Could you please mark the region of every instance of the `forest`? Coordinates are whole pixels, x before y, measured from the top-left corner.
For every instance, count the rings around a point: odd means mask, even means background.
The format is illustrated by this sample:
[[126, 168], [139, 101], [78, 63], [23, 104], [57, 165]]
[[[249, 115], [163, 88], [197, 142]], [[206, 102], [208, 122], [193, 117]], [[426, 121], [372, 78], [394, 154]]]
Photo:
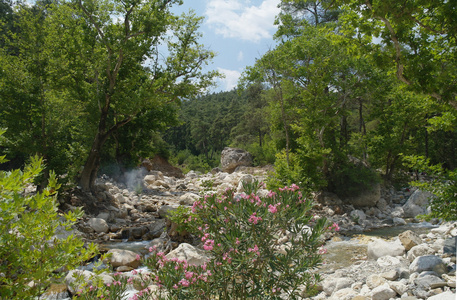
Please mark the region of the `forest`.
[[251, 152], [257, 165], [274, 164], [271, 185], [299, 183], [307, 190], [329, 190], [341, 195], [353, 193], [379, 181], [401, 185], [409, 182], [411, 171], [439, 176], [441, 184], [453, 189], [457, 159], [456, 37], [457, 31], [457, 9], [452, 1], [407, 1], [321, 0], [281, 1], [275, 37], [276, 45], [244, 71], [236, 89], [226, 92], [210, 92], [218, 71], [203, 71], [215, 54], [199, 43], [201, 18], [192, 13], [177, 16], [170, 13], [170, 7], [182, 3], [178, 0], [132, 1], [64, 1], [42, 0], [31, 4], [2, 0], [0, 7], [0, 98], [0, 126], [4, 131], [0, 150], [9, 162], [1, 164], [4, 170], [23, 167], [35, 154], [42, 158], [46, 166], [37, 183], [39, 187], [46, 186], [51, 170], [68, 186], [79, 186], [86, 191], [92, 191], [96, 177], [103, 173], [112, 175], [137, 166], [141, 160], [159, 154], [185, 170], [208, 171], [219, 164], [221, 150], [228, 146], [242, 148]]

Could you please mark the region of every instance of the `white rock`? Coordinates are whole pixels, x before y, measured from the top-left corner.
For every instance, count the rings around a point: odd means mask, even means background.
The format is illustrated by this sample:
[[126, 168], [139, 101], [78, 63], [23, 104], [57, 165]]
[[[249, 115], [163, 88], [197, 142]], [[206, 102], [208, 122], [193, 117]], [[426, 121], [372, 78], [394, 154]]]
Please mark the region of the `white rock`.
[[135, 269], [139, 267], [140, 263], [139, 255], [133, 251], [120, 249], [112, 249], [107, 252], [111, 253], [111, 257], [109, 259], [110, 264], [114, 267], [124, 266], [128, 266], [133, 268]]
[[376, 261], [379, 257], [386, 256], [401, 256], [405, 253], [405, 249], [399, 240], [397, 240], [393, 242], [388, 242], [381, 239], [375, 239], [375, 240], [369, 243], [368, 245], [367, 254], [370, 259], [375, 259]]
[[379, 286], [372, 290], [371, 294], [372, 300], [388, 300], [391, 298], [395, 297], [397, 293], [392, 289], [391, 289], [387, 283], [384, 284]]
[[186, 260], [188, 264], [192, 265], [196, 265], [198, 266], [203, 264], [209, 261], [209, 257], [206, 251], [197, 248], [191, 245], [186, 243], [182, 243], [175, 249], [165, 256], [169, 259], [174, 258], [181, 260]]
[[385, 267], [398, 265], [402, 262], [396, 257], [390, 256], [384, 256], [377, 259], [378, 266]]
[[366, 282], [367, 286], [371, 289], [374, 289], [386, 283], [388, 281], [382, 277], [376, 274], [374, 274], [367, 277]]
[[106, 233], [109, 231], [109, 227], [107, 223], [104, 219], [98, 218], [90, 218], [88, 222], [89, 226], [90, 226], [98, 233]]
[[415, 258], [426, 255], [430, 255], [435, 253], [435, 250], [431, 248], [428, 244], [423, 243], [423, 244], [418, 245], [413, 247], [408, 251], [407, 255], [407, 259], [412, 262]]
[[446, 292], [433, 296], [429, 297], [428, 300], [455, 300], [456, 298], [456, 294], [450, 291], [446, 291]]
[[366, 216], [364, 212], [361, 210], [352, 210], [350, 214], [351, 218], [356, 222], [360, 224], [362, 221], [366, 220]]
[[185, 194], [179, 197], [179, 204], [184, 205], [191, 205], [201, 197], [193, 193], [185, 193]]
[[335, 292], [329, 299], [332, 300], [350, 300], [359, 294], [350, 288], [345, 288]]
[[429, 198], [432, 197], [432, 194], [428, 192], [424, 192], [420, 190], [416, 190], [409, 198], [408, 200], [403, 207], [404, 212], [404, 216], [408, 218], [413, 218], [420, 214], [424, 214], [426, 211], [426, 206], [427, 208]]
[[392, 281], [388, 283], [391, 289], [393, 289], [397, 294], [401, 295], [407, 292], [408, 290], [408, 286], [405, 284], [401, 282], [397, 281]]

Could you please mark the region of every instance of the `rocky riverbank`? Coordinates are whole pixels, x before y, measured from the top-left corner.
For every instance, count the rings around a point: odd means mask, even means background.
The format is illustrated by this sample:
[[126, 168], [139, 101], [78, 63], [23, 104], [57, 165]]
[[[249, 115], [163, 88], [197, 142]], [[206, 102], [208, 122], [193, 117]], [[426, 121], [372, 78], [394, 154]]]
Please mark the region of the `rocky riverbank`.
[[[420, 191], [405, 189], [397, 192], [393, 188], [379, 190], [363, 196], [370, 205], [356, 207], [331, 194], [314, 195], [318, 205], [315, 213], [339, 224], [341, 231], [336, 235], [327, 235], [329, 253], [324, 257], [328, 262], [320, 271], [324, 280], [318, 287], [319, 293], [312, 297], [303, 292], [303, 298], [320, 299], [442, 299], [455, 299], [455, 249], [457, 230], [457, 223], [440, 224], [426, 233], [418, 235], [413, 232], [406, 232], [389, 240], [368, 237], [348, 239], [349, 233], [362, 232], [378, 228], [407, 224], [417, 213], [423, 213], [426, 206], [428, 195]], [[138, 256], [146, 253], [150, 246], [159, 246], [170, 257], [186, 256], [198, 264], [206, 260], [205, 252], [200, 250], [198, 243], [180, 236], [166, 217], [167, 212], [181, 205], [189, 206], [206, 193], [221, 192], [229, 188], [235, 188], [239, 194], [243, 191], [242, 183], [265, 179], [270, 168], [239, 167], [233, 174], [216, 170], [207, 174], [198, 174], [192, 171], [181, 177], [169, 176], [160, 171], [140, 169], [129, 174], [129, 180], [119, 182], [104, 176], [97, 181], [98, 208], [86, 213], [75, 232], [89, 241], [96, 241], [110, 248], [114, 255], [110, 263], [115, 271], [125, 272], [125, 276], [133, 276], [132, 271], [138, 267]], [[60, 291], [43, 295], [42, 299], [64, 299], [74, 292], [70, 287], [72, 273], [78, 272], [90, 278], [91, 265], [71, 271]], [[358, 245], [359, 251], [349, 259], [350, 265], [332, 267], [332, 259], [346, 245]], [[135, 245], [134, 251], [115, 248], [129, 244]], [[71, 203], [78, 205], [81, 200], [74, 196]], [[110, 282], [112, 274], [106, 274], [103, 280]], [[268, 190], [260, 189], [259, 194], [267, 194]], [[69, 204], [66, 209], [73, 209]]]

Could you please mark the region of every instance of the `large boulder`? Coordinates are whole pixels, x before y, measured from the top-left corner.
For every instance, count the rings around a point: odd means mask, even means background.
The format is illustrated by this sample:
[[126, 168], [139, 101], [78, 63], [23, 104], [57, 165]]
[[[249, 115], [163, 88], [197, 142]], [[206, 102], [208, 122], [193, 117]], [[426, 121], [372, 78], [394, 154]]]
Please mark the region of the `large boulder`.
[[180, 260], [184, 260], [190, 265], [194, 265], [199, 266], [204, 264], [209, 261], [209, 257], [206, 251], [197, 248], [187, 243], [181, 243], [178, 247], [165, 256], [169, 259], [175, 258]]
[[237, 167], [242, 166], [252, 166], [252, 157], [250, 153], [244, 150], [236, 148], [225, 147], [221, 154], [221, 166], [224, 172], [233, 173]]
[[424, 271], [431, 271], [435, 272], [440, 275], [446, 273], [447, 268], [441, 257], [433, 255], [428, 255], [426, 256], [416, 257], [412, 263], [409, 268], [411, 272], [415, 272], [420, 273]]
[[136, 253], [132, 251], [120, 249], [112, 249], [107, 252], [111, 253], [111, 257], [109, 259], [110, 264], [114, 267], [125, 266], [131, 267], [135, 269], [139, 267], [140, 263], [140, 256]]
[[376, 239], [368, 244], [367, 254], [369, 258], [376, 260], [381, 257], [386, 256], [402, 256], [406, 250], [399, 240], [392, 242], [388, 242], [384, 240], [380, 239]]
[[359, 193], [358, 195], [354, 196], [344, 197], [343, 202], [346, 204], [352, 205], [355, 207], [372, 207], [376, 206], [378, 202], [381, 198], [381, 187], [379, 183], [376, 183], [371, 185], [371, 187]]
[[408, 199], [406, 203], [405, 203], [403, 207], [404, 213], [404, 217], [409, 218], [413, 218], [420, 214], [422, 214], [426, 213], [426, 209], [428, 205], [429, 199], [433, 196], [432, 194], [428, 192], [424, 192], [420, 190], [416, 190]]
[[410, 230], [407, 230], [399, 235], [399, 238], [406, 250], [407, 251], [408, 251], [415, 246], [422, 244], [422, 240], [417, 234]]
[[178, 178], [184, 178], [184, 175], [182, 171], [178, 168], [173, 166], [164, 158], [158, 155], [156, 155], [153, 159], [148, 159], [142, 161], [141, 166], [147, 169], [147, 171], [160, 171], [166, 176]]

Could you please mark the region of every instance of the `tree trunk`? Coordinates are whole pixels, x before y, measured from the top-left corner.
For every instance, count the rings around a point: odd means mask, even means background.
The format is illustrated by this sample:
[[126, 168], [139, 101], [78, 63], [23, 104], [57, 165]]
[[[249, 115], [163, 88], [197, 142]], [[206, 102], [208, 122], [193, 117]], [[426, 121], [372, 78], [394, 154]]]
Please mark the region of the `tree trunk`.
[[88, 158], [81, 173], [79, 180], [79, 183], [82, 189], [87, 192], [92, 192], [94, 187], [95, 182], [100, 164], [100, 156], [102, 148], [109, 135], [106, 131], [106, 125], [108, 114], [110, 100], [110, 96], [106, 95], [106, 104], [103, 108], [101, 112], [98, 129], [93, 142]]

